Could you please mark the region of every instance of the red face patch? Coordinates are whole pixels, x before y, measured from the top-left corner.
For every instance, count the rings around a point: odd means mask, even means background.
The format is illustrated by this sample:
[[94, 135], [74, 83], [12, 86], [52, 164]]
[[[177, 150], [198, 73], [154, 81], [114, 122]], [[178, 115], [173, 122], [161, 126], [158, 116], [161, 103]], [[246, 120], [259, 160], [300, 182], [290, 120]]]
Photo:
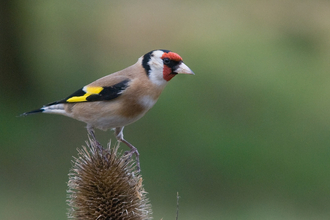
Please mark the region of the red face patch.
[[166, 53], [164, 52], [161, 58], [161, 59], [168, 58], [171, 60], [179, 62], [180, 61], [182, 61], [182, 58], [177, 53], [171, 52]]
[[175, 75], [176, 74], [172, 74], [172, 72], [171, 68], [170, 68], [166, 66], [164, 66], [163, 73], [163, 78], [167, 81], [171, 80]]
[[[173, 61], [178, 62], [182, 61], [182, 59], [177, 53], [171, 52], [167, 52], [169, 53], [164, 52], [161, 58], [162, 59], [167, 58]], [[163, 74], [163, 78], [167, 81], [171, 80], [176, 74], [174, 74], [172, 73], [172, 69], [169, 67], [165, 65], [164, 64]]]

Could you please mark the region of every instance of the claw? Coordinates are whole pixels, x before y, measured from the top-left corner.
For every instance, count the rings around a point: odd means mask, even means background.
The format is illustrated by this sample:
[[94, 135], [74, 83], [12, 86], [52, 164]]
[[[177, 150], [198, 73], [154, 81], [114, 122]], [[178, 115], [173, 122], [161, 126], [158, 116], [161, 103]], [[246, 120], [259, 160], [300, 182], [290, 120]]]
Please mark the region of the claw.
[[116, 128], [115, 131], [116, 137], [119, 142], [122, 142], [126, 144], [131, 150], [124, 153], [124, 155], [126, 155], [130, 154], [129, 159], [135, 154], [136, 158], [136, 163], [137, 171], [139, 172], [141, 171], [140, 167], [139, 154], [138, 150], [131, 144], [123, 138], [123, 128], [125, 127], [118, 127], [120, 128]]
[[133, 156], [134, 153], [136, 157], [136, 161], [137, 171], [139, 172], [141, 171], [140, 167], [139, 154], [138, 150], [135, 147], [125, 140], [121, 141], [131, 148], [131, 151], [127, 151], [123, 154], [125, 155], [129, 155], [128, 158], [128, 160], [132, 158], [131, 157]]

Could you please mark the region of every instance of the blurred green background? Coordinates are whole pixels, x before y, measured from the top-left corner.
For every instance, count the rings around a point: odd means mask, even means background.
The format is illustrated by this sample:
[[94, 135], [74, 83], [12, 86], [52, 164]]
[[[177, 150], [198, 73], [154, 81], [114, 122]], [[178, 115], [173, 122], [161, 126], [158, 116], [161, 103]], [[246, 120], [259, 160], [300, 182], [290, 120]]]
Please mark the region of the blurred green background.
[[[330, 61], [330, 2], [321, 0], [255, 1], [153, 1], [31, 0], [1, 1], [0, 22], [1, 73], [0, 78], [0, 142], [1, 146], [0, 163], [0, 219], [46, 219], [51, 220], [66, 219], [66, 185], [72, 157], [77, 155], [76, 148], [86, 144], [87, 134], [83, 123], [57, 115], [35, 115], [28, 117], [15, 117], [20, 114], [65, 97], [91, 81], [134, 64], [140, 56], [154, 49], [168, 49], [180, 54], [188, 66], [195, 72], [195, 76], [177, 76], [170, 82], [153, 109], [141, 120], [125, 128], [125, 138], [139, 148], [144, 185], [153, 206], [154, 219], [175, 219], [177, 191], [181, 195], [179, 219], [261, 219], [278, 220], [329, 219], [330, 213]], [[110, 139], [115, 142], [112, 132], [97, 131], [97, 136], [104, 146]]]

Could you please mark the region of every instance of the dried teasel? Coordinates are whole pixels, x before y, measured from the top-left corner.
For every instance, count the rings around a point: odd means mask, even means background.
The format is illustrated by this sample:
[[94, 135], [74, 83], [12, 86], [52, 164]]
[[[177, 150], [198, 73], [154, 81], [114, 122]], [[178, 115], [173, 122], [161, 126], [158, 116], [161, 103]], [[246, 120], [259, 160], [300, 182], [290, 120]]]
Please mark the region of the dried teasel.
[[110, 142], [105, 150], [95, 139], [90, 138], [89, 142], [85, 142], [88, 146], [78, 150], [78, 157], [73, 159], [73, 166], [69, 174], [68, 191], [68, 205], [70, 206], [68, 214], [68, 219], [85, 220], [119, 220], [123, 219], [130, 220], [138, 220], [151, 219], [152, 210], [142, 184], [142, 177], [136, 170], [136, 166], [133, 159], [126, 155], [118, 152], [119, 144], [110, 149]]

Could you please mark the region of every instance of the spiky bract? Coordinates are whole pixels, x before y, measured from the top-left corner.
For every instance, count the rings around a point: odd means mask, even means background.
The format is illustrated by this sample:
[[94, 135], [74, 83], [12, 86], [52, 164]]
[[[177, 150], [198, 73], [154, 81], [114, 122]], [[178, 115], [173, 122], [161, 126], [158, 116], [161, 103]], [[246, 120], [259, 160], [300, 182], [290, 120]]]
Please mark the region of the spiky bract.
[[118, 152], [119, 144], [115, 148], [110, 148], [110, 142], [105, 150], [96, 140], [90, 138], [86, 145], [88, 146], [78, 150], [78, 158], [74, 158], [72, 170], [69, 174], [68, 191], [68, 203], [70, 207], [68, 215], [69, 219], [84, 220], [124, 220], [138, 220], [151, 219], [151, 206], [142, 185], [142, 177], [135, 170], [136, 168], [133, 159], [127, 155], [123, 155]]

